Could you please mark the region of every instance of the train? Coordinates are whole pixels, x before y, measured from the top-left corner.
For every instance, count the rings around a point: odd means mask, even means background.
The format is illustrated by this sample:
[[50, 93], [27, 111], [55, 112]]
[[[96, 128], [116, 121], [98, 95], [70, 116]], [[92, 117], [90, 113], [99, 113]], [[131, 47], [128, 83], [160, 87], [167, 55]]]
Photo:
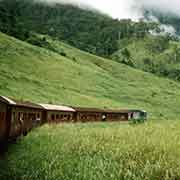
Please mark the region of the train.
[[127, 109], [123, 109], [115, 110], [94, 108], [80, 107], [76, 107], [63, 105], [43, 104], [34, 103], [27, 101], [20, 101], [13, 98], [6, 97], [4, 96], [0, 96], [0, 145], [7, 143], [10, 140], [16, 139], [17, 137], [24, 136], [30, 131], [34, 128], [42, 125], [46, 123], [52, 124], [57, 123], [71, 123], [82, 122], [80, 123], [92, 122], [125, 121], [123, 122], [130, 121], [140, 119], [147, 120], [147, 112], [143, 110]]

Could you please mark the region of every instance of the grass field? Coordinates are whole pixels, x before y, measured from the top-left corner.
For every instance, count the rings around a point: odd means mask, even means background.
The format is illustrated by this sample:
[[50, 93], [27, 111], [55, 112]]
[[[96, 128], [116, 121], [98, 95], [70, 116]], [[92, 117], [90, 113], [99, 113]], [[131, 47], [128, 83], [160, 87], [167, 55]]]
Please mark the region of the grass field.
[[[3, 95], [25, 100], [31, 100], [35, 102], [48, 103], [48, 102], [79, 106], [103, 107], [112, 108], [129, 108], [142, 109], [146, 110], [151, 118], [157, 119], [176, 119], [180, 118], [180, 104], [180, 84], [164, 78], [160, 78], [148, 73], [134, 69], [119, 63], [92, 55], [74, 48], [59, 41], [48, 40], [55, 49], [56, 49], [57, 53], [42, 48], [36, 47], [0, 33], [0, 94]], [[59, 55], [62, 51], [66, 53], [66, 57]]]
[[46, 125], [38, 129], [33, 130], [28, 136], [10, 147], [9, 151], [6, 158], [0, 161], [0, 180], [9, 179], [26, 180], [39, 179], [56, 180], [60, 179], [67, 180], [73, 179], [74, 180], [118, 180], [123, 179], [128, 180], [140, 180], [144, 179], [151, 180], [172, 179], [176, 180], [180, 179], [180, 124], [178, 121], [165, 121], [163, 122], [148, 122], [144, 124], [137, 125], [113, 123], [109, 123], [105, 124], [101, 123], [89, 124], [63, 124], [55, 126], [50, 126]]

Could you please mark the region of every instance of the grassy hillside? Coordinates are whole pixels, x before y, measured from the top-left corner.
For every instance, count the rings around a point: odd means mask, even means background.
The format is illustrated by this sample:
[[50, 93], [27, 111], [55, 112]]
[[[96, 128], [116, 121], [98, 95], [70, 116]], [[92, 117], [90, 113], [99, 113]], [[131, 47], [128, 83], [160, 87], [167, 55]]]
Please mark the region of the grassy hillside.
[[[0, 94], [26, 100], [31, 100], [37, 102], [45, 102], [62, 103], [72, 105], [92, 106], [114, 108], [139, 108], [147, 110], [151, 118], [172, 119], [179, 118], [180, 109], [176, 107], [180, 107], [180, 85], [167, 79], [159, 78], [151, 74], [136, 70], [122, 64], [95, 56], [81, 51], [58, 41], [46, 40], [56, 49], [57, 53], [22, 42], [6, 35], [0, 33]], [[62, 52], [64, 56], [61, 56]]]
[[121, 43], [120, 41], [119, 49], [117, 52], [112, 55], [112, 60], [113, 59], [119, 62], [123, 62], [128, 64], [136, 68], [141, 69], [145, 71], [153, 73], [157, 75], [167, 77], [176, 80], [180, 81], [180, 48], [180, 42], [178, 41], [174, 41], [170, 40], [166, 37], [160, 36], [156, 36], [148, 35], [143, 38], [134, 38], [124, 39]]
[[113, 124], [95, 124], [67, 124], [55, 126], [45, 126], [35, 130], [22, 140], [16, 144], [11, 146], [7, 155], [4, 160], [0, 160], [0, 179], [4, 180], [8, 179], [15, 180], [15, 179], [22, 180], [42, 179], [55, 180], [59, 179], [74, 180], [116, 180], [123, 179], [127, 180], [158, 179], [174, 180], [180, 178], [180, 138], [179, 134], [180, 130], [180, 125], [178, 121], [165, 121], [160, 123], [156, 122], [135, 126], [124, 124], [115, 123]]

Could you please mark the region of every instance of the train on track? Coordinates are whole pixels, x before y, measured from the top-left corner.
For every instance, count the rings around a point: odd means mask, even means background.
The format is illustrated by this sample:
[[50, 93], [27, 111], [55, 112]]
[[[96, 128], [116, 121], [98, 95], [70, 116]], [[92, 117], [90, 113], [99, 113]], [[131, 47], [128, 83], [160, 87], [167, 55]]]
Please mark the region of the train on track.
[[105, 121], [103, 122], [114, 121], [128, 121], [140, 119], [147, 120], [147, 112], [142, 110], [127, 109], [121, 110], [123, 109], [117, 110], [103, 109], [93, 108], [77, 107], [73, 107], [62, 105], [42, 104], [32, 103], [32, 102], [13, 100], [15, 99], [3, 96], [0, 96], [0, 145], [5, 143], [9, 140], [15, 139], [20, 136], [25, 135], [32, 129], [36, 127], [40, 126], [46, 123], [52, 123], [75, 122], [73, 123], [80, 122], [98, 122]]

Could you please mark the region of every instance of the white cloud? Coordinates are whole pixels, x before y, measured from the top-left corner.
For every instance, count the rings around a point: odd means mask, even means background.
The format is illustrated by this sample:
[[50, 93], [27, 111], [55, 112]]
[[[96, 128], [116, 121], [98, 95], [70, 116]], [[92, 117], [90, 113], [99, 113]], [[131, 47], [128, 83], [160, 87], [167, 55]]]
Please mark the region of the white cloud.
[[142, 6], [146, 7], [155, 8], [165, 12], [168, 12], [173, 13], [180, 16], [180, 0], [153, 0], [149, 1], [143, 0], [139, 0], [139, 1], [142, 5]]
[[163, 23], [160, 27], [161, 31], [165, 33], [167, 33], [171, 35], [175, 35], [176, 34], [176, 30], [174, 29], [175, 28], [169, 25], [164, 25]]
[[67, 3], [71, 3], [79, 5], [87, 5], [97, 9], [112, 16], [114, 18], [124, 19], [125, 18], [130, 18], [134, 20], [136, 20], [142, 17], [143, 16], [142, 13], [141, 9], [144, 7], [156, 8], [162, 11], [173, 13], [180, 16], [180, 0], [170, 0], [172, 1], [166, 0], [40, 0], [43, 1], [54, 2]]

